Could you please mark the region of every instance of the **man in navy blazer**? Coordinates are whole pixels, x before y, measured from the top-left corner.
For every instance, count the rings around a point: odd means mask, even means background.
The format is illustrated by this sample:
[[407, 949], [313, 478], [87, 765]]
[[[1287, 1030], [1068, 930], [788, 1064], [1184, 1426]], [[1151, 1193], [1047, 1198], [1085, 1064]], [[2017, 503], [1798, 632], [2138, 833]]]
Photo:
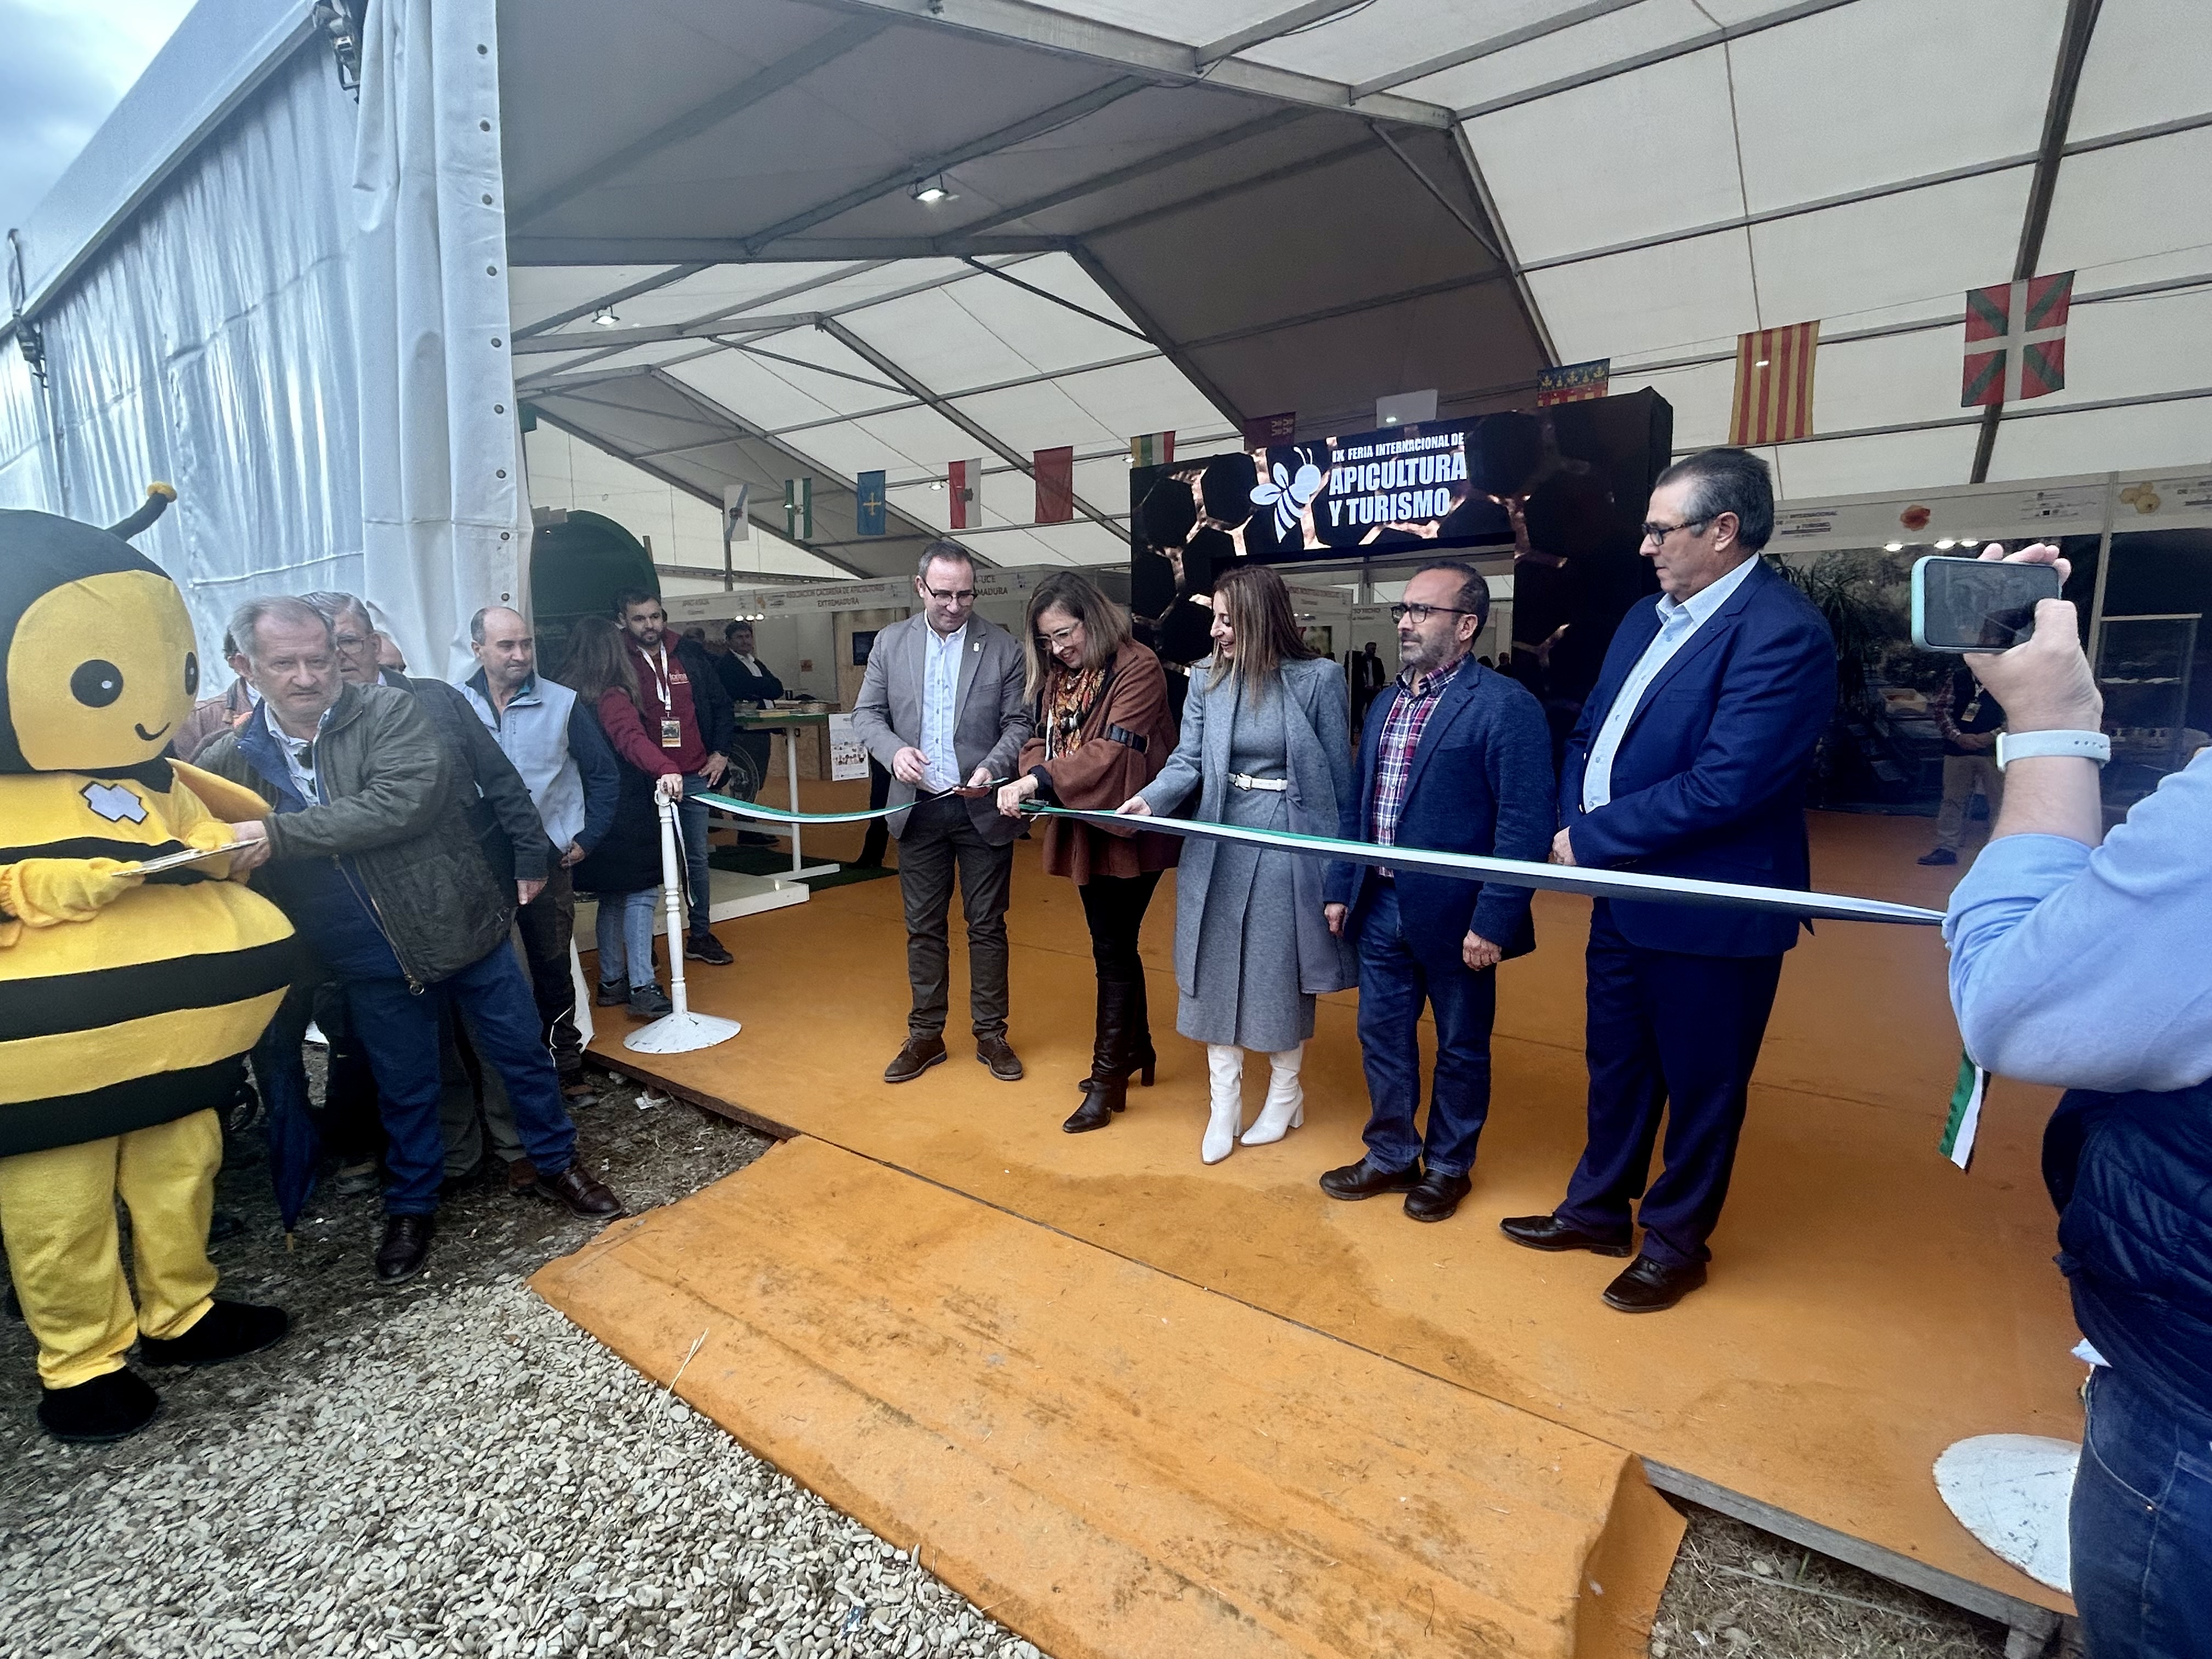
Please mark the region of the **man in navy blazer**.
[[[1823, 616], [1795, 586], [1757, 556], [1773, 529], [1772, 488], [1765, 463], [1741, 449], [1712, 449], [1662, 472], [1650, 497], [1642, 550], [1655, 562], [1663, 594], [1624, 617], [1565, 753], [1554, 862], [1779, 887], [1810, 885], [1803, 795], [1815, 748], [1832, 714], [1836, 681], [1834, 644]], [[1640, 1254], [1603, 1293], [1622, 1312], [1661, 1311], [1705, 1282], [1711, 1236], [1726, 1194], [1753, 1068], [1796, 920], [1746, 911], [1596, 900], [1587, 955], [1588, 1143], [1563, 1202], [1552, 1215], [1504, 1219], [1506, 1235], [1534, 1249], [1630, 1255], [1632, 1206], [1645, 1231]], [[1663, 1173], [1645, 1186], [1662, 1109], [1667, 1118]]]
[[[1326, 878], [1324, 910], [1333, 931], [1356, 940], [1358, 963], [1358, 1029], [1371, 1104], [1363, 1158], [1321, 1176], [1322, 1190], [1344, 1200], [1404, 1191], [1406, 1214], [1429, 1222], [1447, 1219], [1469, 1189], [1478, 1138], [1487, 1117], [1497, 963], [1534, 948], [1528, 890], [1337, 862]], [[1486, 580], [1466, 563], [1438, 560], [1417, 572], [1394, 611], [1403, 673], [1374, 701], [1361, 735], [1358, 790], [1341, 807], [1341, 838], [1536, 861], [1545, 856], [1556, 821], [1548, 732], [1540, 707], [1530, 691], [1474, 661], [1468, 653], [1488, 614]], [[1414, 1127], [1420, 1099], [1419, 1021], [1425, 1000], [1435, 1016], [1437, 1056], [1425, 1135]]]

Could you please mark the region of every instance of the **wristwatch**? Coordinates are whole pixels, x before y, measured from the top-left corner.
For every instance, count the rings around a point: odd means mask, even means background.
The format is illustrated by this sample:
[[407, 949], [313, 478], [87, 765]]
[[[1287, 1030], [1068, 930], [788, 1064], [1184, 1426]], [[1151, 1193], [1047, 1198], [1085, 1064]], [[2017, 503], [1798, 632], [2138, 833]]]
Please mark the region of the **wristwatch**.
[[2001, 772], [2018, 759], [2051, 757], [2075, 757], [2089, 759], [2101, 766], [2111, 761], [2112, 742], [2105, 732], [2080, 730], [2050, 730], [2015, 733], [2008, 732], [2000, 732], [1996, 744], [1996, 763]]

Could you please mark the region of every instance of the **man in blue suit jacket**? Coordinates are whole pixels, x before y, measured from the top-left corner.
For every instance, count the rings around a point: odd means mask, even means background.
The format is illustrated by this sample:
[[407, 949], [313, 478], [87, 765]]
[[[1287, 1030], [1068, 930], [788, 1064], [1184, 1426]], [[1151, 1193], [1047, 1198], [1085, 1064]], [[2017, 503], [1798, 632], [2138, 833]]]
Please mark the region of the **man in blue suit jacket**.
[[[1656, 567], [1663, 595], [1624, 617], [1565, 754], [1554, 862], [1779, 887], [1810, 885], [1803, 796], [1814, 750], [1833, 713], [1835, 650], [1825, 618], [1794, 586], [1756, 556], [1773, 528], [1772, 490], [1765, 464], [1742, 449], [1716, 449], [1677, 464], [1662, 475], [1650, 498], [1643, 549]], [[1629, 1255], [1635, 1204], [1645, 1233], [1640, 1253], [1604, 1293], [1623, 1312], [1661, 1311], [1705, 1282], [1710, 1237], [1725, 1198], [1753, 1071], [1785, 953], [1796, 941], [1796, 920], [1744, 911], [1603, 900], [1594, 902], [1587, 962], [1588, 1146], [1555, 1213], [1504, 1220], [1507, 1236], [1531, 1248]], [[1667, 1116], [1663, 1174], [1645, 1186], [1662, 1109]]]
[[[1327, 876], [1325, 912], [1333, 931], [1356, 939], [1359, 976], [1358, 1029], [1372, 1106], [1361, 1161], [1323, 1174], [1320, 1185], [1333, 1197], [1352, 1200], [1402, 1190], [1406, 1214], [1421, 1222], [1447, 1219], [1469, 1189], [1477, 1140], [1487, 1116], [1497, 963], [1534, 949], [1528, 890], [1407, 872], [1389, 874], [1366, 864], [1335, 863]], [[1556, 822], [1548, 732], [1540, 705], [1528, 690], [1474, 661], [1468, 654], [1489, 611], [1486, 579], [1468, 564], [1439, 560], [1417, 572], [1394, 610], [1404, 672], [1374, 701], [1360, 738], [1359, 788], [1342, 806], [1342, 839], [1534, 860], [1544, 858]], [[1425, 1136], [1414, 1128], [1420, 1097], [1418, 1022], [1425, 1000], [1434, 1012], [1437, 1054]]]

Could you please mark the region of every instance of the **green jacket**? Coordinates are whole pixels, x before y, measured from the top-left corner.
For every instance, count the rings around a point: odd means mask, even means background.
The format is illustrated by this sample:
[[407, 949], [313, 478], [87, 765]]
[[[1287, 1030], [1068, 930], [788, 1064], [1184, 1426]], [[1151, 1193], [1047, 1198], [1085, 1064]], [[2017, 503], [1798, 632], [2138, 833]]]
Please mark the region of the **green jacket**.
[[[316, 773], [326, 801], [269, 818], [273, 860], [346, 857], [366, 891], [377, 920], [410, 983], [426, 985], [447, 979], [507, 942], [514, 915], [514, 892], [489, 869], [465, 807], [465, 784], [435, 727], [415, 696], [399, 690], [343, 685], [315, 745]], [[195, 763], [276, 802], [277, 788], [240, 750], [240, 734], [230, 731], [214, 740]]]

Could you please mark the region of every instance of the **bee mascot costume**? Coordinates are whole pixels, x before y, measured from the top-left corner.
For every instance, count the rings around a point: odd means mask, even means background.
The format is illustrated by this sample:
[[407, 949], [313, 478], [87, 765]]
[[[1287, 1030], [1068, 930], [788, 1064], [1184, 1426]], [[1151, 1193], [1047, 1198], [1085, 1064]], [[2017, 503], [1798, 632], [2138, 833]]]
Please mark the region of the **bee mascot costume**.
[[[62, 1441], [117, 1440], [149, 1422], [160, 1400], [125, 1364], [135, 1339], [149, 1364], [212, 1364], [270, 1346], [289, 1328], [283, 1311], [213, 1298], [217, 1276], [205, 1250], [222, 1139], [218, 1109], [235, 1096], [246, 1055], [277, 1007], [291, 974], [291, 929], [279, 910], [229, 876], [223, 857], [144, 872], [143, 861], [230, 844], [228, 822], [262, 816], [263, 803], [222, 781], [164, 758], [171, 732], [193, 708], [199, 673], [190, 619], [175, 584], [124, 539], [155, 520], [174, 492], [155, 485], [143, 509], [110, 532], [42, 513], [0, 510], [0, 1239], [38, 1353], [41, 1424]], [[137, 1303], [122, 1269], [115, 1201], [131, 1212]]]

